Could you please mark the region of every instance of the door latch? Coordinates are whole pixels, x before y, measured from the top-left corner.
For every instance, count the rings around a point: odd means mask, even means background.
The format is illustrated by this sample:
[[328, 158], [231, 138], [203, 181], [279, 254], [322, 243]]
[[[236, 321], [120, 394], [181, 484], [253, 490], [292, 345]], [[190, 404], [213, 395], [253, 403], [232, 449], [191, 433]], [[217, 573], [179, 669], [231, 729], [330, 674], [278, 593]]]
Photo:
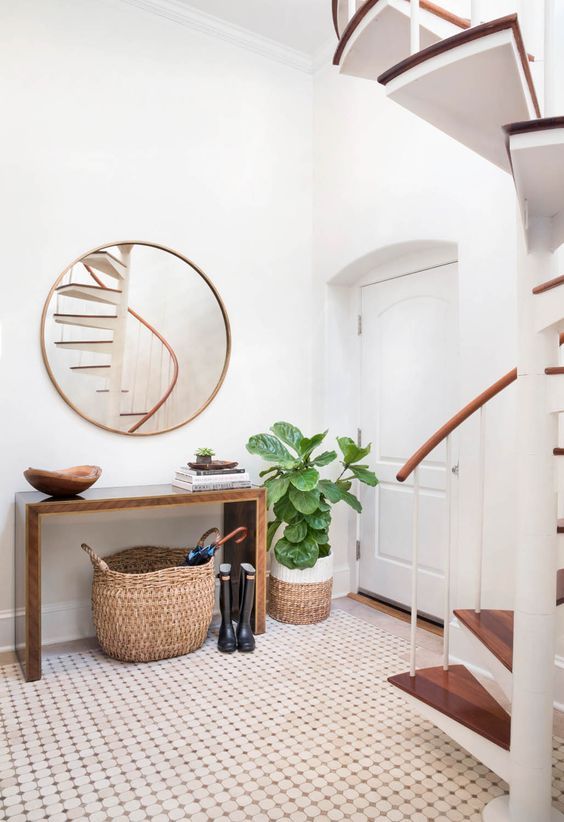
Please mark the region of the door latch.
[[452, 467], [451, 470], [453, 475], [458, 476], [459, 474], [459, 464], [457, 461], [457, 464]]

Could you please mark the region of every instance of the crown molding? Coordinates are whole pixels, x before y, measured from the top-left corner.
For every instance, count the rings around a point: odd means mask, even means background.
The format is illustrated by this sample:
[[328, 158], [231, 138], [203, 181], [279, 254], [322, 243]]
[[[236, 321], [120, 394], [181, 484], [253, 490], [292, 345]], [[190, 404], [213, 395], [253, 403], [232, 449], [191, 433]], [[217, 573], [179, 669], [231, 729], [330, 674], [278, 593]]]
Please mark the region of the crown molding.
[[194, 30], [220, 39], [300, 71], [310, 74], [314, 73], [314, 60], [309, 54], [280, 44], [268, 38], [195, 9], [182, 0], [119, 0], [123, 3], [156, 15]]
[[312, 59], [312, 73], [316, 73], [321, 70], [328, 67], [332, 67], [332, 61], [335, 48], [335, 40], [333, 39], [327, 41], [317, 49]]

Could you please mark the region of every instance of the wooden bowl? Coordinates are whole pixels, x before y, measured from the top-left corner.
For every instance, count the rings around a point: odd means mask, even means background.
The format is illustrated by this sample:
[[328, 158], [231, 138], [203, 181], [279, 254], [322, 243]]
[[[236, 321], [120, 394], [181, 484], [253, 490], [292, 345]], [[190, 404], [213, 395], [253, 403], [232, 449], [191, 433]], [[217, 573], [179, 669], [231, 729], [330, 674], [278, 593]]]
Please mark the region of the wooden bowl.
[[238, 462], [213, 460], [213, 461], [205, 463], [191, 462], [187, 463], [189, 467], [195, 470], [201, 470], [214, 472], [232, 469], [238, 466]]
[[29, 468], [24, 472], [24, 478], [37, 490], [52, 497], [70, 496], [80, 494], [94, 484], [100, 477], [103, 471], [99, 466], [81, 465], [55, 471], [48, 471], [39, 469]]

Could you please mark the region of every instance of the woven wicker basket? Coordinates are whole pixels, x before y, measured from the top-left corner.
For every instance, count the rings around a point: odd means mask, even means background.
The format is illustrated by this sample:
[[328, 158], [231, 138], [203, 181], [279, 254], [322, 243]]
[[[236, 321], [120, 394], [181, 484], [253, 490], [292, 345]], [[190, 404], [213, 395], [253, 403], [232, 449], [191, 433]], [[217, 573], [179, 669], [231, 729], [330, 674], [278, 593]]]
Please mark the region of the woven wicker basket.
[[327, 619], [330, 613], [333, 583], [332, 572], [332, 556], [320, 561], [315, 568], [307, 571], [290, 571], [282, 566], [273, 558], [271, 565], [271, 572], [269, 580], [269, 595], [268, 614], [278, 621], [293, 624], [314, 624]]
[[98, 640], [103, 650], [111, 657], [124, 661], [146, 662], [183, 655], [198, 649], [204, 643], [212, 617], [215, 598], [214, 560], [199, 567], [179, 567], [188, 549], [145, 546], [127, 549], [101, 560], [88, 545], [81, 546], [91, 559], [94, 569], [92, 596], [93, 619]]

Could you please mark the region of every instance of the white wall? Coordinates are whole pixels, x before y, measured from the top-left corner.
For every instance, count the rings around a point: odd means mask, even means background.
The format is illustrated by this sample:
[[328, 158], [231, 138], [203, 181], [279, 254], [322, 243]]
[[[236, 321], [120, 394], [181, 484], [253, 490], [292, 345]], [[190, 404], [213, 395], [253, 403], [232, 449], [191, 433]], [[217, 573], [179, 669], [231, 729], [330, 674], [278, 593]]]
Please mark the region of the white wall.
[[[165, 482], [199, 445], [212, 445], [220, 455], [239, 459], [256, 473], [259, 464], [243, 450], [247, 438], [278, 419], [290, 419], [308, 429], [311, 421], [310, 353], [311, 349], [311, 76], [113, 0], [3, 0], [0, 33], [0, 68], [3, 123], [0, 132], [0, 224], [2, 228], [2, 294], [0, 298], [2, 333], [0, 428], [2, 435], [0, 486], [0, 647], [12, 644], [13, 494], [27, 487], [21, 471], [28, 466], [53, 467], [95, 462], [105, 469], [101, 483], [106, 486]], [[149, 240], [177, 249], [200, 265], [216, 285], [227, 307], [234, 337], [231, 365], [219, 397], [193, 424], [170, 434], [136, 440], [107, 433], [83, 421], [61, 400], [48, 378], [40, 356], [39, 327], [43, 302], [55, 278], [77, 256], [94, 246], [129, 239]], [[44, 601], [53, 616], [45, 619], [47, 642], [89, 631], [83, 603], [88, 597], [90, 567], [78, 544], [87, 537], [103, 552], [137, 542], [188, 543], [218, 517], [216, 511], [210, 521], [138, 516], [118, 527], [111, 518], [103, 528], [85, 520], [72, 526], [50, 523], [43, 546], [45, 576]]]
[[[372, 271], [380, 276], [393, 265], [405, 272], [426, 264], [432, 251], [424, 246], [440, 241], [458, 246], [460, 311], [459, 407], [516, 365], [516, 294], [515, 289], [517, 216], [512, 179], [501, 171], [385, 98], [384, 90], [375, 83], [339, 75], [334, 68], [326, 68], [315, 75], [314, 172], [314, 272], [319, 300], [325, 303], [325, 314], [318, 320], [315, 371], [318, 378], [314, 416], [340, 434], [357, 431], [358, 382], [355, 282]], [[492, 404], [488, 425], [488, 452], [484, 606], [503, 608], [512, 606], [512, 548], [515, 536], [514, 511], [514, 394], [511, 389]], [[477, 463], [478, 449], [477, 420], [470, 421], [462, 431], [460, 441], [459, 516], [454, 605], [471, 608], [476, 580], [475, 554], [478, 536]], [[335, 520], [333, 540], [338, 568], [351, 570], [349, 586], [354, 589], [354, 516], [344, 512]], [[407, 243], [415, 244], [410, 248], [389, 248]]]

